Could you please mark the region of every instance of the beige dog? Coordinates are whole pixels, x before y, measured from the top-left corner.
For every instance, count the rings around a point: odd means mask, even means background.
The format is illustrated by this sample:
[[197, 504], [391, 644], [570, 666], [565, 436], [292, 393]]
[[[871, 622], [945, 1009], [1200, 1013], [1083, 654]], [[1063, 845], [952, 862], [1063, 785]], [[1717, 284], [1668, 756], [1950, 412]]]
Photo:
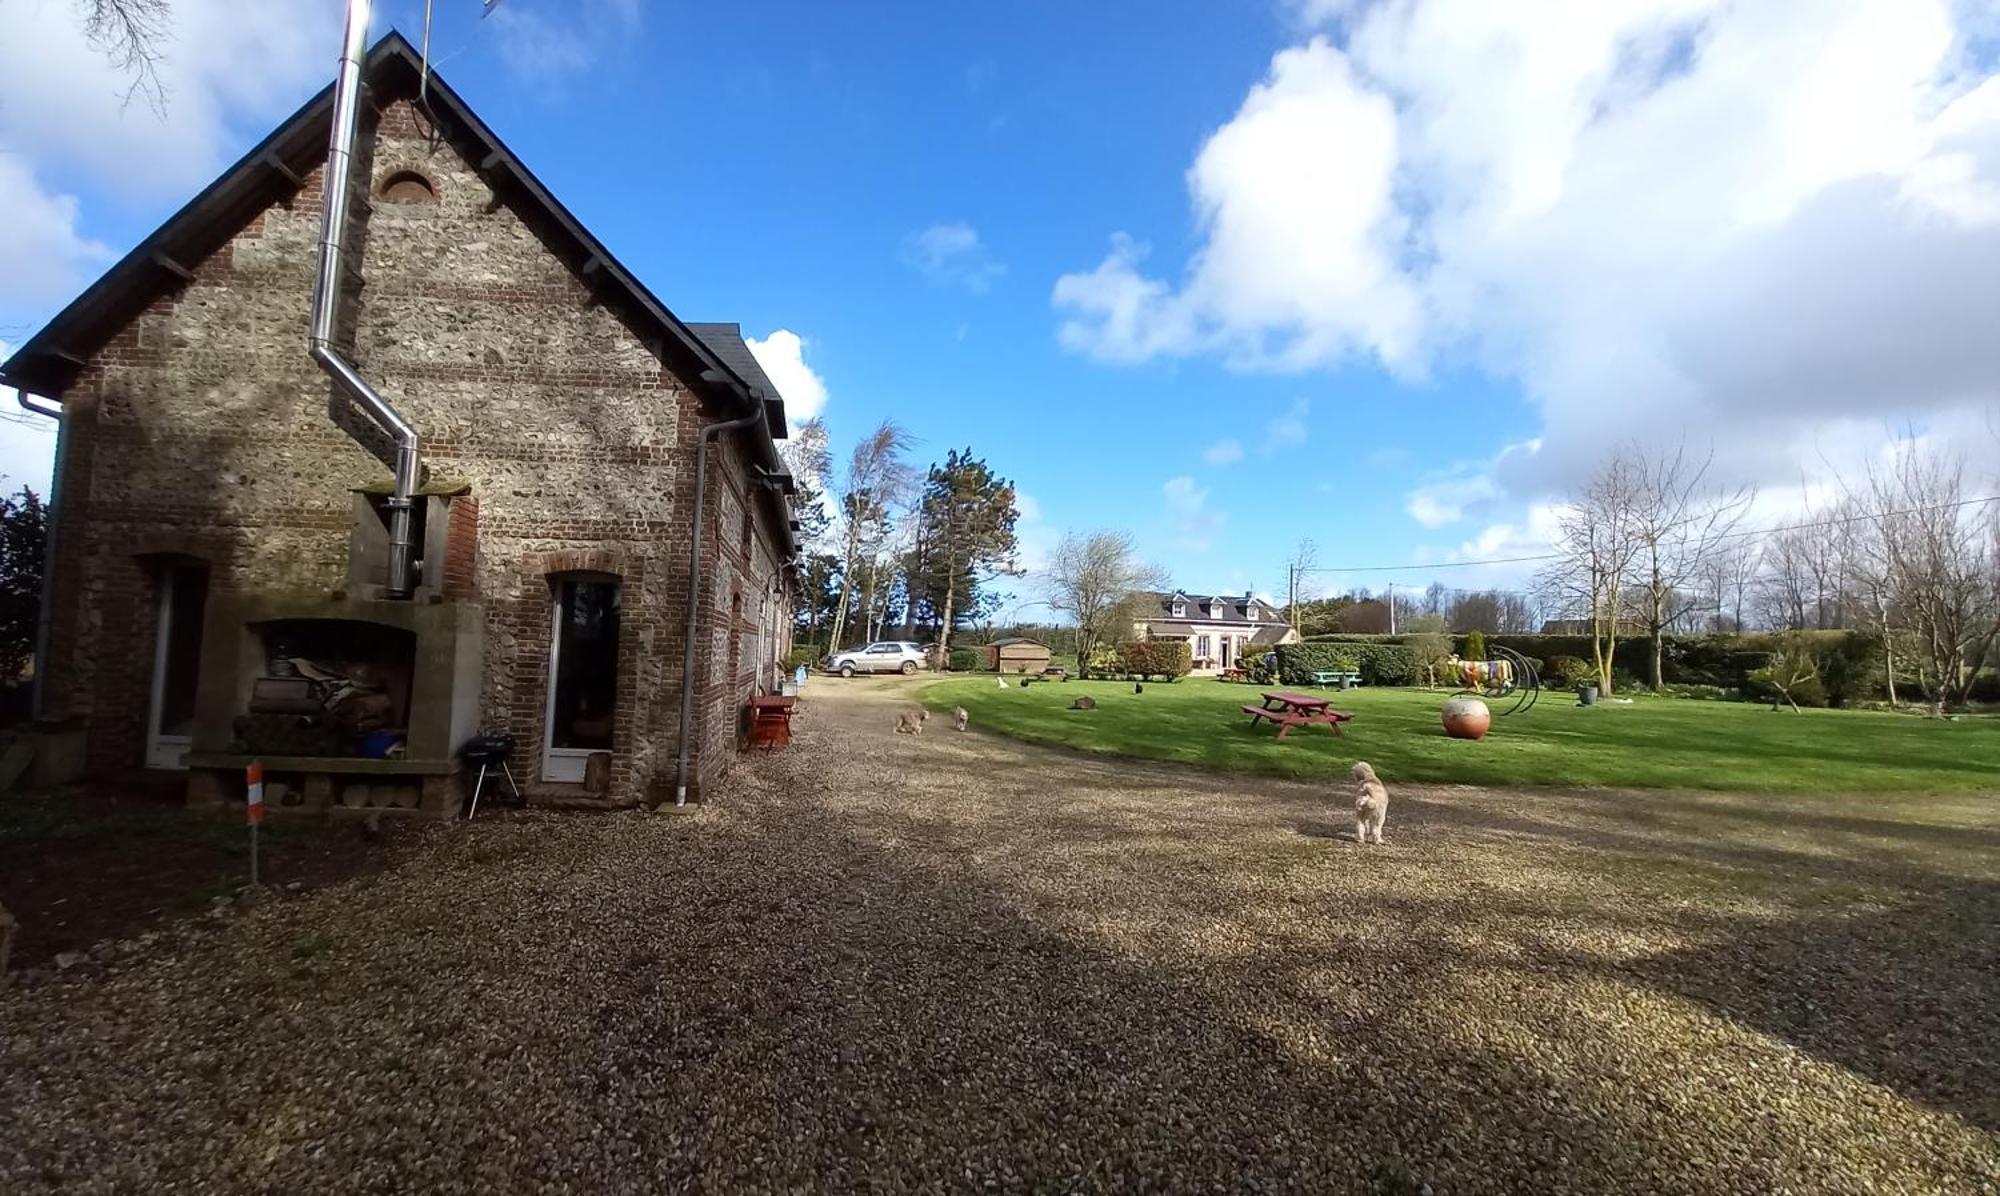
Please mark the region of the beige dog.
[[954, 708], [954, 723], [956, 731], [963, 732], [967, 730], [969, 723], [969, 712], [964, 707], [960, 706]]
[[1352, 767], [1350, 775], [1357, 788], [1355, 807], [1356, 836], [1359, 842], [1380, 844], [1388, 807], [1388, 793], [1371, 766], [1365, 762], [1358, 762]]
[[899, 715], [897, 724], [895, 729], [897, 733], [906, 733], [916, 735], [922, 734], [924, 724], [930, 714], [927, 710], [905, 711]]

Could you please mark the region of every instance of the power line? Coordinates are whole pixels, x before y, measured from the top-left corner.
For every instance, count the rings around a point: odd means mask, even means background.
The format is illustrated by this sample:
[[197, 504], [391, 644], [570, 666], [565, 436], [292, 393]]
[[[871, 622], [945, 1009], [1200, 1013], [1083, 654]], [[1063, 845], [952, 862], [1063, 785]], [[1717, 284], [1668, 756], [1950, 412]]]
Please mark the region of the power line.
[[[1881, 513], [1866, 513], [1795, 524], [1728, 533], [1714, 538], [1718, 541], [1777, 534], [1783, 532], [1839, 526], [1859, 522], [1956, 509], [2000, 501], [2000, 494]], [[1425, 571], [1443, 569], [1540, 562], [1562, 558], [1560, 552], [1515, 557], [1416, 564], [1348, 567], [1307, 567], [1295, 569], [1299, 573], [1367, 573]]]

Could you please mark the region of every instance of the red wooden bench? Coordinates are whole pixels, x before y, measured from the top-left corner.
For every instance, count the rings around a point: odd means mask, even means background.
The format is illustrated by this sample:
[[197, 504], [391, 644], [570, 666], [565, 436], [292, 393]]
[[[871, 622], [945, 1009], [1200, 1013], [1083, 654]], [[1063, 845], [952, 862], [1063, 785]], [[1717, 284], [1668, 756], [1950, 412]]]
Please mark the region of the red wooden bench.
[[1264, 693], [1265, 705], [1242, 705], [1241, 710], [1250, 716], [1253, 728], [1259, 721], [1269, 721], [1278, 727], [1276, 738], [1281, 741], [1294, 726], [1325, 725], [1336, 737], [1341, 733], [1339, 723], [1351, 720], [1352, 714], [1332, 710], [1328, 699], [1288, 693]]

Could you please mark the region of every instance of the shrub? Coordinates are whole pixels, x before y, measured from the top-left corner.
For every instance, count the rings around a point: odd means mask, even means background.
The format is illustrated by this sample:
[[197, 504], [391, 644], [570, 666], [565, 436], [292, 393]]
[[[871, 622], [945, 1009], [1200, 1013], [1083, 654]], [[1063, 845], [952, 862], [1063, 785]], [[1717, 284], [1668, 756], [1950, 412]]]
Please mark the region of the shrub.
[[1244, 657], [1240, 663], [1248, 681], [1255, 684], [1271, 684], [1277, 680], [1278, 674], [1275, 666], [1267, 666], [1265, 662], [1268, 650], [1259, 650], [1253, 647]]
[[1737, 700], [1742, 696], [1739, 690], [1717, 686], [1694, 684], [1667, 684], [1661, 692], [1666, 695], [1678, 698], [1697, 700]]
[[1834, 706], [1844, 706], [1878, 696], [1886, 696], [1886, 655], [1882, 638], [1871, 633], [1847, 632], [1836, 639], [1821, 641], [1818, 664], [1828, 703]]
[[825, 646], [816, 644], [795, 644], [784, 658], [785, 669], [789, 672], [801, 666], [811, 667], [826, 655]]
[[1595, 669], [1591, 663], [1575, 656], [1559, 655], [1547, 659], [1541, 667], [1540, 672], [1543, 684], [1549, 688], [1568, 689], [1595, 679]]
[[1105, 676], [1117, 673], [1121, 666], [1120, 646], [1115, 644], [1099, 642], [1093, 644], [1087, 660], [1081, 662], [1085, 676]]
[[1405, 638], [1404, 647], [1409, 651], [1416, 679], [1426, 684], [1435, 684], [1438, 678], [1438, 669], [1452, 654], [1452, 644], [1449, 637], [1440, 633], [1424, 632], [1410, 635]]
[[1465, 635], [1464, 659], [1483, 661], [1489, 658], [1487, 639], [1481, 630], [1472, 630]]
[[1774, 709], [1782, 702], [1795, 708], [1826, 705], [1826, 693], [1820, 670], [1821, 653], [1813, 640], [1805, 633], [1790, 632], [1779, 635], [1768, 664], [1750, 674], [1745, 692], [1773, 703]]
[[1387, 642], [1387, 636], [1367, 640], [1311, 641], [1278, 646], [1279, 680], [1287, 685], [1310, 685], [1315, 672], [1349, 669], [1359, 671], [1364, 685], [1408, 685], [1414, 682], [1417, 672], [1412, 652], [1403, 644]]
[[1171, 681], [1188, 674], [1192, 668], [1192, 648], [1186, 640], [1133, 640], [1119, 645], [1119, 666], [1127, 676], [1148, 677], [1158, 676]]
[[953, 646], [949, 652], [948, 670], [955, 672], [972, 672], [981, 671], [985, 666], [985, 652], [978, 648]]

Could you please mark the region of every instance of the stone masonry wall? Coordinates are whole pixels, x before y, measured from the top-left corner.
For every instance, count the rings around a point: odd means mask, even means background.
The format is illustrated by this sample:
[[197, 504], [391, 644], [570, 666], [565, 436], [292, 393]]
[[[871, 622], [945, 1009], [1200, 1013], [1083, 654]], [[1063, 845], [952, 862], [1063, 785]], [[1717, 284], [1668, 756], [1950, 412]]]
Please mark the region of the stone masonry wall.
[[[400, 171], [418, 171], [435, 186], [435, 202], [392, 202], [378, 195], [356, 207], [360, 271], [342, 317], [359, 369], [419, 427], [431, 476], [468, 480], [476, 508], [476, 538], [456, 541], [442, 563], [452, 594], [483, 603], [487, 628], [483, 724], [518, 736], [522, 782], [540, 776], [553, 574], [579, 569], [618, 575], [624, 587], [611, 801], [633, 802], [671, 781], [677, 726], [694, 446], [705, 414], [657, 349], [605, 305], [451, 146], [430, 143], [407, 104], [395, 102], [364, 135], [362, 169], [376, 187]], [[94, 769], [136, 768], [143, 756], [160, 567], [173, 560], [206, 562], [212, 589], [332, 590], [344, 585], [351, 487], [387, 478], [388, 470], [340, 428], [366, 424], [340, 402], [304, 349], [322, 194], [316, 169], [295, 196], [266, 210], [97, 353], [67, 394], [47, 708], [85, 718]], [[745, 492], [745, 460], [732, 445], [719, 454], [711, 491], [710, 578], [754, 594], [777, 570], [768, 526], [755, 529], [761, 553], [740, 552], [742, 511], [771, 516]], [[756, 670], [728, 661], [730, 600], [712, 590], [695, 754], [704, 778], [728, 762], [732, 722]]]

